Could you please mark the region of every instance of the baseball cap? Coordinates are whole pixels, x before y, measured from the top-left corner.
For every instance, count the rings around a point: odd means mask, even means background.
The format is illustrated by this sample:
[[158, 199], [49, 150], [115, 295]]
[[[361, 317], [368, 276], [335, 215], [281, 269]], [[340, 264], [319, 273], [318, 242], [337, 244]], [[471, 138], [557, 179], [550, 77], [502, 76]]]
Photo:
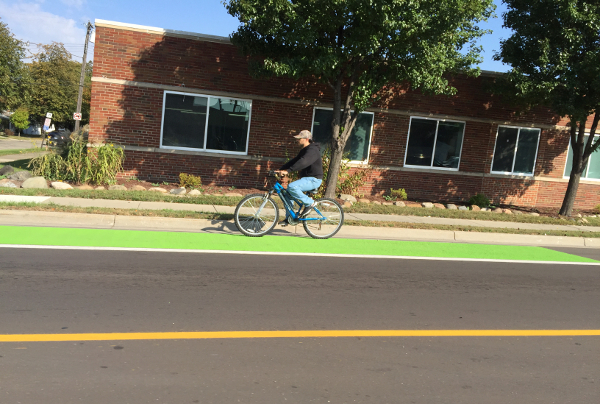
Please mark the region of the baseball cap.
[[302, 130], [298, 135], [293, 136], [294, 138], [299, 139], [312, 139], [312, 135], [310, 131], [306, 130]]

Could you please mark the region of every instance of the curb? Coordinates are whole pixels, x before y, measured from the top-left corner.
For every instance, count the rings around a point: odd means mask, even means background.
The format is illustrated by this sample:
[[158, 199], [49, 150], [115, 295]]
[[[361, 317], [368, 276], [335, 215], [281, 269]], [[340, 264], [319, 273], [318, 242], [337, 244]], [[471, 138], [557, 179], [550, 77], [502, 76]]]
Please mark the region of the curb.
[[[229, 234], [239, 234], [233, 221], [135, 216], [127, 216], [98, 214], [28, 211], [0, 210], [0, 225], [12, 226], [59, 227], [70, 228], [91, 228], [121, 230], [169, 231], [178, 232], [203, 232]], [[476, 244], [492, 244], [562, 247], [600, 247], [600, 239], [592, 238], [508, 234], [498, 233], [485, 233], [439, 230], [343, 226], [336, 238], [389, 240], [453, 242]], [[271, 235], [309, 237], [301, 226], [288, 227], [284, 228], [277, 226]]]

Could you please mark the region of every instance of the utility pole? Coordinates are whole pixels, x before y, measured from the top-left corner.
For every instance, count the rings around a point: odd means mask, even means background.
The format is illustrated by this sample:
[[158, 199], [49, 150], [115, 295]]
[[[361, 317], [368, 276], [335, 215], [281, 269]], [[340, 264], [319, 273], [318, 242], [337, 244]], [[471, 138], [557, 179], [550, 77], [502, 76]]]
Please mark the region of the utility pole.
[[[77, 108], [76, 112], [80, 117], [81, 111], [82, 99], [84, 83], [86, 66], [87, 60], [87, 52], [89, 40], [90, 35], [93, 28], [93, 26], [88, 20], [87, 26], [87, 30], [84, 49], [81, 71], [77, 103]], [[80, 119], [75, 120], [75, 132], [79, 131], [80, 123]]]

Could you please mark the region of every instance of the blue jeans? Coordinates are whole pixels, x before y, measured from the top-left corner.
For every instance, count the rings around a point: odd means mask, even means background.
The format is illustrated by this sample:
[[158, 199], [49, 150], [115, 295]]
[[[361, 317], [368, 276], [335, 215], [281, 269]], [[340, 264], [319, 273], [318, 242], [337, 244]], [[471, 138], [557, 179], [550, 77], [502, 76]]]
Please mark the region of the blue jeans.
[[321, 184], [323, 179], [318, 179], [314, 177], [305, 177], [300, 179], [289, 184], [287, 189], [291, 195], [302, 202], [306, 207], [314, 203], [314, 200], [309, 197], [302, 192], [317, 189]]

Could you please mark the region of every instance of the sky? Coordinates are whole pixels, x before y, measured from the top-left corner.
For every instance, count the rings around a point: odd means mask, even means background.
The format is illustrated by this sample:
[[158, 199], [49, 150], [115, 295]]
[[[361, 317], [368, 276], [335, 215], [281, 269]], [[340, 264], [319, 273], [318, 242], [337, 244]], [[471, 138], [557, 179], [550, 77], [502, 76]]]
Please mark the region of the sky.
[[[75, 59], [82, 60], [86, 32], [85, 28], [87, 21], [98, 19], [220, 36], [228, 36], [238, 28], [238, 20], [228, 14], [221, 0], [197, 0], [193, 1], [171, 0], [166, 2], [157, 0], [0, 0], [0, 18], [9, 28], [18, 39], [28, 42], [30, 51], [34, 53], [37, 44], [47, 44], [53, 42], [63, 42]], [[483, 70], [502, 72], [509, 71], [509, 66], [492, 60], [494, 53], [499, 50], [500, 40], [509, 38], [510, 30], [502, 28], [501, 14], [505, 9], [500, 0], [494, 0], [497, 6], [496, 12], [497, 17], [480, 26], [494, 32], [485, 36], [480, 42], [484, 49], [483, 56], [484, 62], [478, 66]], [[88, 59], [92, 59], [93, 43], [88, 53]]]

